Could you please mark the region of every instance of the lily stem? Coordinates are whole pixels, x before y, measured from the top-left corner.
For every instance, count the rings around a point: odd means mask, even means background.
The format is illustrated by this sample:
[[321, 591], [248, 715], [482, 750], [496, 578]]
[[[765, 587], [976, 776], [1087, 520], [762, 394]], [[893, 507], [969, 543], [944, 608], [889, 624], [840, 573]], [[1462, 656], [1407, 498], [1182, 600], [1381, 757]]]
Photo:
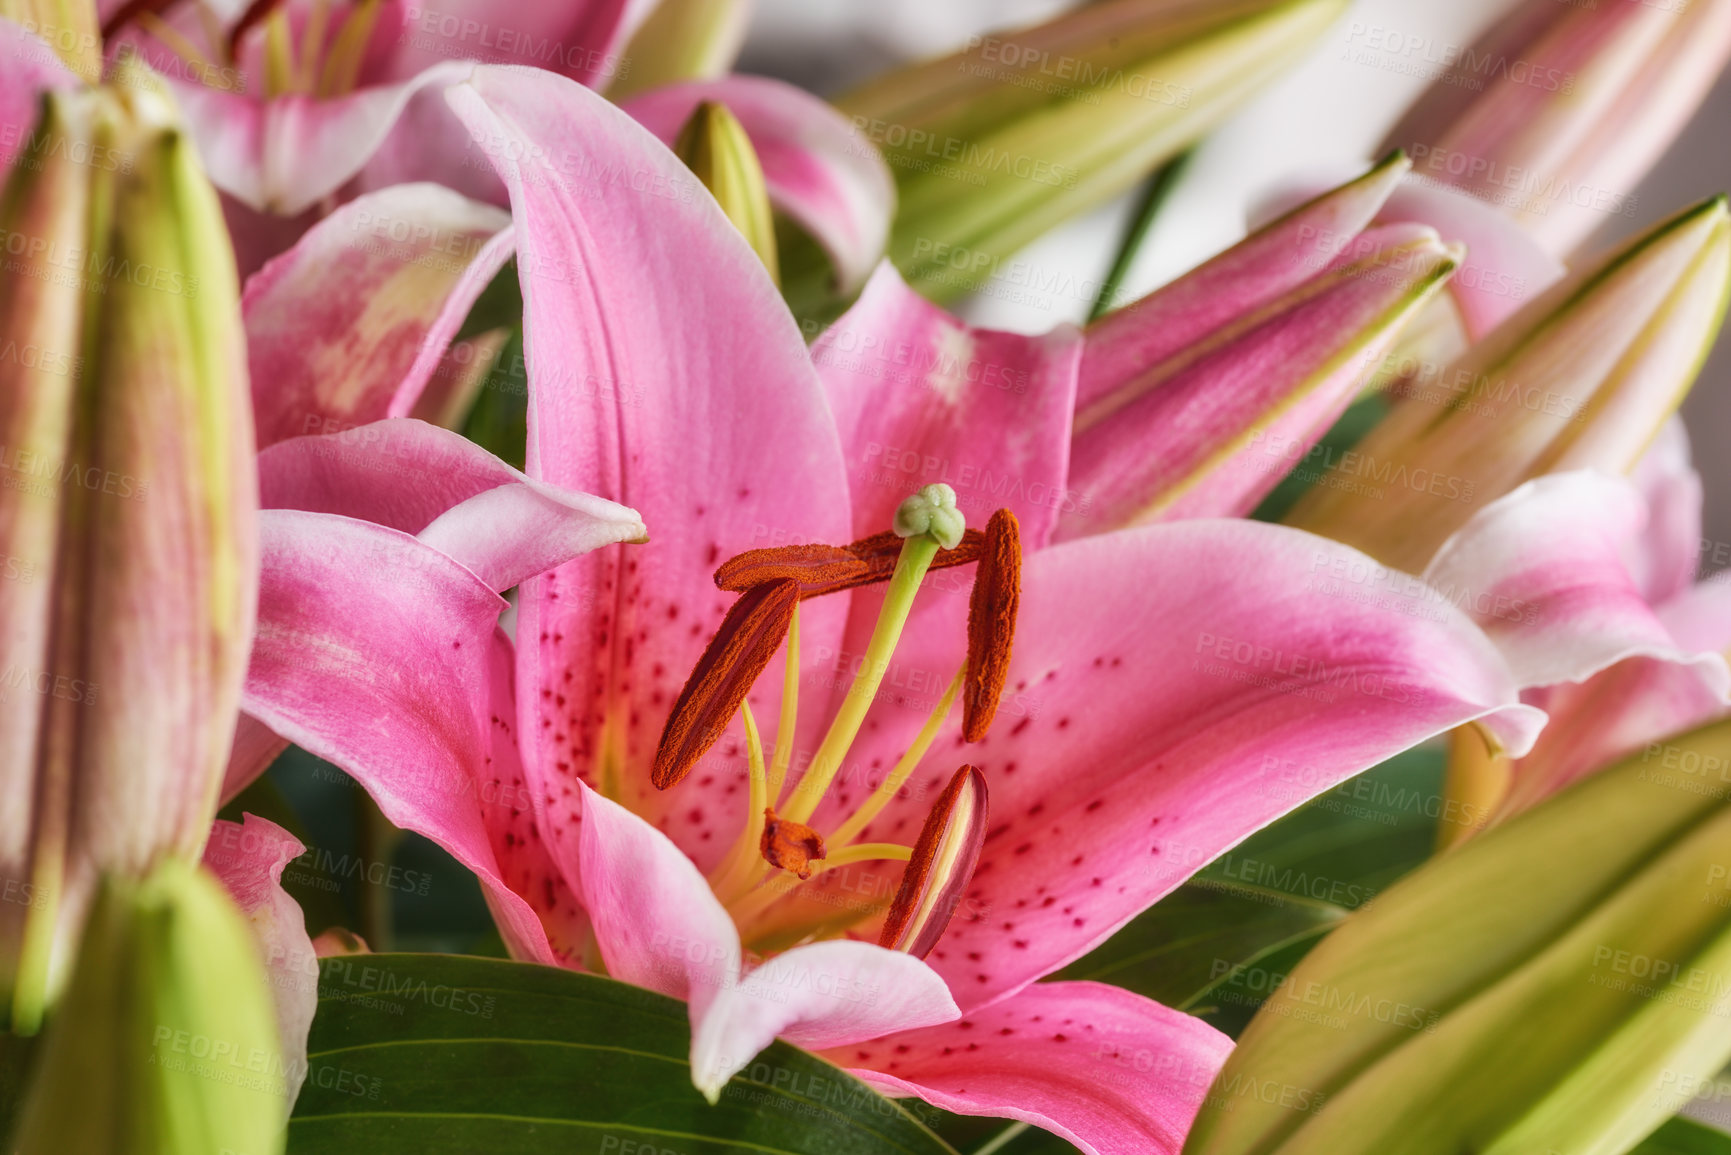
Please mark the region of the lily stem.
[[972, 1155], [993, 1155], [1001, 1150], [1029, 1129], [1030, 1125], [1025, 1122], [1013, 1122], [976, 1150]]
[[1141, 200], [1136, 205], [1129, 225], [1112, 264], [1090, 309], [1087, 319], [1091, 323], [1115, 308], [1115, 299], [1130, 268], [1140, 251], [1156, 217], [1195, 151], [1187, 150], [1173, 157], [1149, 179]]

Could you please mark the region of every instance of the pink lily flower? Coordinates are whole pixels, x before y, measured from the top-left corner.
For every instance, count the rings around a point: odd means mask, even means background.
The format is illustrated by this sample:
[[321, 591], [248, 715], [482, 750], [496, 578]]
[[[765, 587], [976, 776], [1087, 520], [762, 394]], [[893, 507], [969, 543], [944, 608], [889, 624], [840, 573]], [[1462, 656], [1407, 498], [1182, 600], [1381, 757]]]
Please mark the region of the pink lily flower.
[[[586, 0], [531, 9], [489, 0], [466, 0], [430, 8], [389, 0], [338, 5], [331, 0], [292, 0], [236, 6], [202, 0], [111, 5], [106, 29], [149, 60], [173, 85], [214, 183], [225, 192], [243, 275], [290, 245], [337, 200], [406, 182], [433, 181], [483, 201], [503, 202], [503, 191], [485, 159], [462, 152], [462, 128], [452, 121], [439, 92], [466, 77], [472, 61], [534, 65], [598, 87], [630, 66], [621, 48], [654, 7], [654, 0]], [[763, 162], [772, 202], [809, 232], [830, 254], [842, 292], [855, 291], [884, 249], [894, 205], [894, 182], [876, 150], [849, 121], [819, 99], [781, 82], [745, 76], [658, 87], [631, 98], [630, 108], [668, 141], [700, 100], [721, 100], [740, 118]], [[582, 160], [561, 147], [552, 156], [578, 166]]]
[[[1199, 1021], [1112, 987], [1036, 981], [1093, 947], [1207, 861], [1290, 805], [1272, 778], [1291, 759], [1315, 767], [1319, 790], [1431, 735], [1476, 718], [1524, 751], [1538, 722], [1493, 646], [1456, 611], [1420, 619], [1343, 597], [1319, 576], [1372, 564], [1354, 551], [1276, 526], [1200, 521], [1128, 530], [1046, 549], [1062, 507], [1079, 342], [1071, 329], [1036, 338], [966, 330], [884, 273], [812, 353], [755, 256], [669, 152], [619, 110], [545, 72], [480, 68], [448, 100], [510, 189], [532, 385], [526, 485], [605, 494], [642, 512], [654, 540], [627, 550], [599, 549], [521, 584], [515, 643], [495, 626], [500, 603], [461, 554], [481, 547], [480, 516], [437, 535], [445, 494], [412, 461], [430, 426], [388, 421], [390, 450], [356, 433], [285, 439], [263, 454], [265, 586], [245, 706], [264, 726], [349, 770], [396, 824], [428, 834], [477, 872], [514, 955], [606, 973], [689, 1001], [694, 1081], [711, 1096], [775, 1036], [821, 1051], [882, 1089], [959, 1110], [1036, 1121], [1090, 1150], [1175, 1150], [1230, 1042]], [[968, 648], [962, 583], [944, 569], [925, 584], [888, 660], [876, 660], [882, 607], [912, 593], [840, 592], [800, 607], [797, 643], [759, 642], [793, 673], [740, 686], [755, 722], [733, 720], [680, 784], [660, 791], [651, 780], [664, 720], [734, 599], [715, 590], [712, 571], [738, 551], [881, 533], [928, 456], [971, 464], [956, 505], [971, 522], [1007, 506], [1030, 547], [997, 727], [968, 751], [943, 701]], [[945, 846], [978, 845], [978, 866], [938, 888], [961, 909], [944, 927], [929, 892], [912, 906], [922, 931], [880, 945], [881, 924], [923, 828]], [[792, 790], [767, 841], [788, 871], [775, 886], [736, 891], [728, 869], [763, 870], [749, 836], [754, 752], [773, 750]], [[564, 147], [632, 179], [560, 178], [543, 160]], [[809, 757], [831, 721], [864, 705], [845, 751]], [[979, 768], [967, 823], [951, 783], [963, 761]], [[848, 701], [852, 669], [866, 653], [883, 680]], [[800, 859], [804, 829], [828, 837], [827, 859]]]

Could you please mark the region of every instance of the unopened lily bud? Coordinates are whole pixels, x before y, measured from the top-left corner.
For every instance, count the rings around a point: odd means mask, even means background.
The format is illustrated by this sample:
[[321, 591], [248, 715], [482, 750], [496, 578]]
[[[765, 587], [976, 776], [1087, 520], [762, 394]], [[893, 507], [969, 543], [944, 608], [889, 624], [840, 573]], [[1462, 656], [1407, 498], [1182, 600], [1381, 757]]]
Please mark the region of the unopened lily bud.
[[100, 25], [95, 0], [0, 0], [0, 18], [12, 21], [42, 40], [60, 59], [66, 67], [88, 82], [94, 83], [100, 78], [102, 63]]
[[1298, 60], [1347, 6], [1344, 0], [1235, 0], [1202, 6], [1182, 0], [1106, 0], [1079, 6], [1035, 28], [971, 38], [964, 51], [887, 74], [838, 100], [838, 105], [883, 153], [896, 175], [899, 207], [888, 252], [911, 286], [940, 301], [980, 287], [996, 263], [1054, 226], [1126, 190], [1199, 137], [1277, 74]]
[[47, 94], [39, 125], [0, 192], [0, 227], [22, 249], [0, 290], [0, 375], [0, 551], [17, 580], [0, 581], [0, 870], [30, 884], [31, 903], [0, 905], [0, 983], [14, 1030], [32, 1031], [61, 976], [97, 871], [138, 877], [165, 855], [196, 857], [212, 821], [235, 722], [257, 595], [256, 479], [236, 275], [218, 201], [168, 103], [141, 71], [122, 87]]
[[615, 103], [668, 84], [720, 77], [728, 72], [743, 42], [751, 14], [751, 0], [660, 0], [629, 40], [621, 56], [628, 66], [617, 73], [605, 92]]
[[91, 910], [67, 996], [53, 1015], [21, 1114], [13, 1149], [26, 1152], [75, 1151], [87, 1155], [165, 1155], [228, 1151], [267, 1155], [284, 1149], [285, 1086], [296, 1073], [284, 1071], [270, 991], [253, 932], [220, 883], [200, 866], [169, 858], [142, 881], [109, 876]]
[[707, 100], [696, 107], [679, 134], [674, 151], [708, 189], [731, 222], [735, 225], [764, 263], [774, 281], [780, 278], [773, 217], [762, 167], [746, 130], [723, 104]]
[[1288, 516], [1288, 523], [1355, 546], [1395, 568], [1419, 573], [1439, 546], [1481, 507], [1538, 475], [1582, 468], [1629, 472], [1689, 390], [1723, 320], [1731, 276], [1731, 218], [1721, 197], [1666, 220], [1538, 297], [1436, 377], [1420, 376], [1399, 386], [1393, 411], [1348, 453], [1341, 454]]
[[[1719, 900], [1731, 830], [1731, 798], [1704, 787], [1702, 767], [1731, 766], [1731, 723], [1722, 722], [1651, 747], [1431, 861], [1343, 922], [1278, 985], [1216, 1078], [1183, 1148], [1184, 1155], [1432, 1155], [1629, 1151], [1731, 1060], [1731, 905]], [[1279, 1088], [1279, 1094], [1245, 1094], [1245, 1088]]]
[[1731, 0], [1609, 0], [1580, 4], [1522, 0], [1451, 64], [1396, 126], [1386, 145], [1409, 150], [1421, 177], [1461, 188], [1510, 214], [1555, 252], [1567, 254], [1604, 221], [1633, 213], [1635, 186], [1683, 128], [1731, 56]]

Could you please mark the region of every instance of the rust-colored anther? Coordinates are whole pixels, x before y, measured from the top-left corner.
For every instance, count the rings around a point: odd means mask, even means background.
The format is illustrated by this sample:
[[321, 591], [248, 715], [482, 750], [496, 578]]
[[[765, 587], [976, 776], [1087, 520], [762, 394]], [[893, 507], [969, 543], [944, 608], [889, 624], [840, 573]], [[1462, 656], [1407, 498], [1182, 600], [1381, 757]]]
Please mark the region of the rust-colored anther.
[[[804, 544], [750, 550], [731, 558], [716, 569], [714, 579], [718, 589], [740, 593], [768, 581], [790, 579], [799, 582], [801, 600], [890, 580], [905, 541], [890, 530], [843, 546]], [[980, 531], [968, 528], [956, 549], [938, 551], [928, 569], [941, 569], [969, 563], [979, 559], [986, 538]]]
[[652, 770], [652, 781], [657, 788], [666, 789], [678, 783], [721, 736], [753, 685], [786, 636], [798, 598], [798, 582], [784, 579], [753, 586], [734, 604], [686, 682], [662, 731]]
[[825, 592], [837, 583], [863, 577], [869, 572], [867, 565], [843, 547], [821, 544], [800, 544], [751, 550], [726, 560], [714, 573], [715, 585], [725, 591], [741, 592], [768, 581], [790, 579], [800, 583], [802, 597], [812, 596], [811, 590]]
[[971, 764], [960, 767], [928, 815], [880, 934], [880, 945], [924, 958], [943, 935], [963, 897], [978, 861], [987, 828], [988, 796], [984, 776]]
[[793, 872], [802, 880], [809, 879], [813, 873], [810, 862], [826, 858], [826, 850], [822, 836], [813, 828], [801, 823], [776, 817], [773, 807], [766, 807], [764, 812], [766, 821], [760, 843], [761, 856], [774, 867]]
[[966, 682], [963, 689], [963, 736], [968, 742], [980, 741], [988, 732], [1004, 689], [1010, 662], [1020, 595], [1021, 551], [1018, 520], [1009, 509], [999, 509], [990, 518], [970, 601]]

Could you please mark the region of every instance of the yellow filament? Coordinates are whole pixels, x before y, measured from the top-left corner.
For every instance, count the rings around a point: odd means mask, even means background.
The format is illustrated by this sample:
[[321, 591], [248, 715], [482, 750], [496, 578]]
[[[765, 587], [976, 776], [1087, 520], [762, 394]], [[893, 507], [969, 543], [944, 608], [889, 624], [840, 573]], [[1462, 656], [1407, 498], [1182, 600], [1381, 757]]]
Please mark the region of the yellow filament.
[[331, 53], [325, 64], [320, 80], [318, 95], [326, 98], [345, 94], [353, 88], [358, 78], [360, 67], [377, 18], [379, 6], [378, 0], [364, 0], [349, 12], [337, 33]]
[[791, 618], [784, 660], [784, 683], [776, 743], [768, 776], [767, 795], [770, 805], [779, 805], [782, 790], [791, 761], [797, 726], [797, 711], [800, 674], [799, 627], [799, 607], [796, 601]]
[[803, 880], [794, 875], [772, 877], [729, 906], [736, 925], [742, 926], [762, 913], [775, 903], [829, 870], [865, 861], [908, 861], [912, 854], [912, 847], [888, 843], [864, 843], [844, 848], [825, 858], [811, 862], [811, 877]]
[[741, 714], [746, 733], [749, 777], [748, 815], [744, 829], [721, 866], [712, 877], [711, 889], [719, 895], [735, 889], [751, 874], [764, 828], [764, 810], [768, 803], [767, 781], [760, 735], [748, 703], [741, 701]]
[[869, 793], [855, 812], [831, 836], [834, 842], [844, 845], [852, 841], [882, 810], [898, 792], [928, 751], [949, 713], [963, 683], [967, 667], [964, 660], [914, 741], [879, 787]]
[[278, 8], [265, 18], [265, 90], [267, 97], [275, 97], [293, 91], [296, 72], [292, 36], [286, 13]]

